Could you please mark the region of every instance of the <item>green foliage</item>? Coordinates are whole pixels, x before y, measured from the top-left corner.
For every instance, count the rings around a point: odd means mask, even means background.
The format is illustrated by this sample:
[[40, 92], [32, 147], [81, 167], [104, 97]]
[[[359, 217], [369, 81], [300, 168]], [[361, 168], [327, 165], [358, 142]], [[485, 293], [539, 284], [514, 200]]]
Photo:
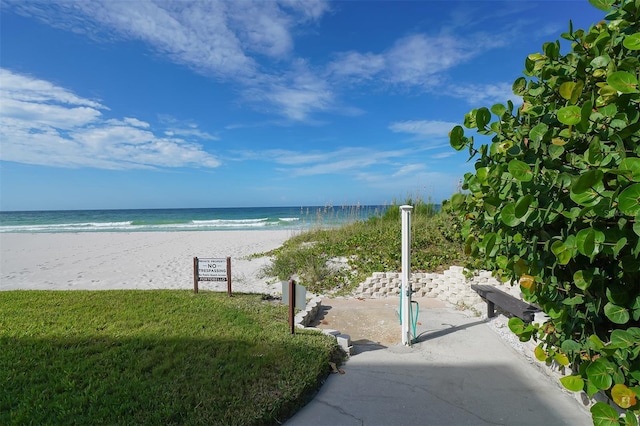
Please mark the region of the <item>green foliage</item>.
[[[401, 222], [399, 205], [392, 205], [380, 216], [374, 216], [365, 221], [350, 223], [339, 228], [314, 230], [300, 234], [290, 239], [281, 247], [268, 254], [273, 255], [275, 260], [263, 271], [266, 276], [276, 276], [280, 279], [287, 280], [293, 275], [299, 276], [300, 282], [313, 292], [322, 293], [329, 291], [349, 292], [373, 272], [399, 271], [401, 262]], [[412, 271], [429, 271], [441, 269], [460, 262], [463, 258], [459, 221], [448, 212], [437, 213], [436, 205], [419, 201], [407, 200], [406, 204], [413, 204], [412, 219]], [[339, 268], [334, 259], [343, 259], [348, 267]]]
[[[640, 0], [589, 0], [593, 5], [607, 12], [606, 19], [586, 31], [570, 29], [560, 37], [571, 42], [571, 52], [561, 55], [559, 41], [543, 44], [542, 52], [529, 55], [525, 61], [525, 76], [514, 81], [513, 92], [523, 97], [523, 105], [515, 110], [512, 103], [473, 110], [465, 116], [464, 126], [492, 138], [488, 145], [475, 146], [473, 137], [466, 137], [462, 126], [456, 126], [450, 133], [450, 145], [457, 150], [467, 149], [475, 162], [475, 173], [466, 173], [463, 188], [467, 192], [453, 196], [450, 204], [465, 220], [462, 229], [466, 252], [480, 258], [505, 281], [519, 282], [527, 300], [539, 305], [551, 318], [544, 324], [528, 326], [515, 322], [509, 326], [525, 341], [532, 337], [540, 342], [535, 354], [539, 359], [569, 364], [575, 374], [561, 381], [569, 390], [585, 390], [590, 396], [599, 390], [605, 391], [617, 406], [628, 411], [620, 421], [634, 424], [640, 406], [636, 401], [640, 391], [640, 147], [640, 90], [638, 86], [640, 67]], [[596, 404], [592, 410], [594, 424], [618, 424], [618, 413], [606, 404]]]
[[207, 424], [254, 425], [280, 423], [294, 411], [303, 405], [329, 371], [329, 361], [336, 361], [336, 340], [318, 333], [289, 334], [287, 307], [265, 300], [259, 295], [236, 295], [231, 298], [222, 293], [177, 291], [150, 291], [28, 291], [0, 292], [0, 424], [61, 424], [112, 425]]

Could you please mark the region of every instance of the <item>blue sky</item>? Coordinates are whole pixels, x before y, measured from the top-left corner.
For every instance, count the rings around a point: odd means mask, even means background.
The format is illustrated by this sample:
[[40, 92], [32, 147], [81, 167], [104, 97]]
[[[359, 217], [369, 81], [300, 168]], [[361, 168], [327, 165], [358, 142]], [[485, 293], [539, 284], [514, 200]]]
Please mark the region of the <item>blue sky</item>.
[[417, 196], [440, 201], [451, 196], [464, 173], [472, 169], [468, 156], [449, 148], [447, 133], [472, 109], [512, 99], [511, 83], [522, 74], [526, 55], [540, 51], [543, 42], [557, 40], [572, 19], [575, 28], [587, 28], [604, 16], [585, 1], [324, 1], [320, 0], [202, 1], [93, 1], [37, 2], [0, 0], [0, 210], [277, 206], [365, 204], [382, 204]]

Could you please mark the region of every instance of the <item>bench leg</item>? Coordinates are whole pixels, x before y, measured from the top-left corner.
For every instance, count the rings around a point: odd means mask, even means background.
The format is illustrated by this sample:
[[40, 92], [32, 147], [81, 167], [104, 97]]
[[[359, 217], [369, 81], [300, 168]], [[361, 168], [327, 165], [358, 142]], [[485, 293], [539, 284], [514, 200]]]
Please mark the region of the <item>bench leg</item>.
[[495, 316], [495, 307], [493, 302], [487, 300], [487, 314], [488, 318], [491, 318]]

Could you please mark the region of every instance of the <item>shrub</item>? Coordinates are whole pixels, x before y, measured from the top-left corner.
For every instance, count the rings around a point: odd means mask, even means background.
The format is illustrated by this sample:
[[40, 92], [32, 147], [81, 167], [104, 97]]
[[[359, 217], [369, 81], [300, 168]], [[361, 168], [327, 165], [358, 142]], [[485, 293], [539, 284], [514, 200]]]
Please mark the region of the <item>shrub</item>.
[[[480, 258], [506, 281], [519, 282], [526, 299], [539, 305], [550, 318], [544, 325], [525, 325], [515, 318], [510, 324], [524, 342], [532, 337], [539, 343], [535, 352], [537, 358], [570, 366], [573, 374], [560, 380], [565, 387], [574, 391], [584, 390], [590, 397], [603, 390], [626, 415], [619, 420], [636, 425], [640, 393], [640, 201], [640, 91], [638, 87], [640, 36], [639, 32], [640, 0], [589, 0], [593, 5], [608, 12], [605, 19], [587, 31], [570, 29], [560, 37], [571, 42], [571, 52], [561, 55], [559, 41], [543, 44], [542, 52], [529, 55], [525, 61], [525, 76], [514, 81], [513, 92], [523, 97], [523, 104], [515, 112], [512, 102], [474, 110], [465, 116], [464, 125], [482, 135], [492, 135], [491, 144], [475, 147], [473, 137], [465, 137], [463, 126], [456, 126], [450, 133], [450, 144], [457, 150], [468, 148], [471, 158], [476, 157], [475, 172], [466, 174], [463, 187], [467, 193], [453, 195], [450, 203], [465, 219], [463, 230], [466, 251]], [[613, 407], [601, 402], [591, 408], [595, 424], [618, 425], [618, 413]]]

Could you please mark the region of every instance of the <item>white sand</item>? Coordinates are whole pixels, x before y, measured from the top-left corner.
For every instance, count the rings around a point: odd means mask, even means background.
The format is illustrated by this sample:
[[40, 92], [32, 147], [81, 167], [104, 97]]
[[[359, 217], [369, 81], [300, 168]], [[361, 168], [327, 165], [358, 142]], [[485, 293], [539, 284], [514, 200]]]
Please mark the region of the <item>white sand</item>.
[[[248, 255], [265, 252], [281, 246], [284, 241], [293, 236], [292, 231], [272, 231], [161, 232], [114, 233], [0, 234], [0, 290], [32, 289], [36, 290], [97, 290], [120, 289], [193, 289], [193, 257], [212, 258], [231, 257], [232, 292], [246, 292], [269, 293], [280, 291], [280, 283], [268, 283], [274, 279], [258, 278], [259, 270], [270, 261], [265, 257], [250, 260], [246, 259]], [[199, 282], [199, 289], [226, 291], [226, 283]]]

